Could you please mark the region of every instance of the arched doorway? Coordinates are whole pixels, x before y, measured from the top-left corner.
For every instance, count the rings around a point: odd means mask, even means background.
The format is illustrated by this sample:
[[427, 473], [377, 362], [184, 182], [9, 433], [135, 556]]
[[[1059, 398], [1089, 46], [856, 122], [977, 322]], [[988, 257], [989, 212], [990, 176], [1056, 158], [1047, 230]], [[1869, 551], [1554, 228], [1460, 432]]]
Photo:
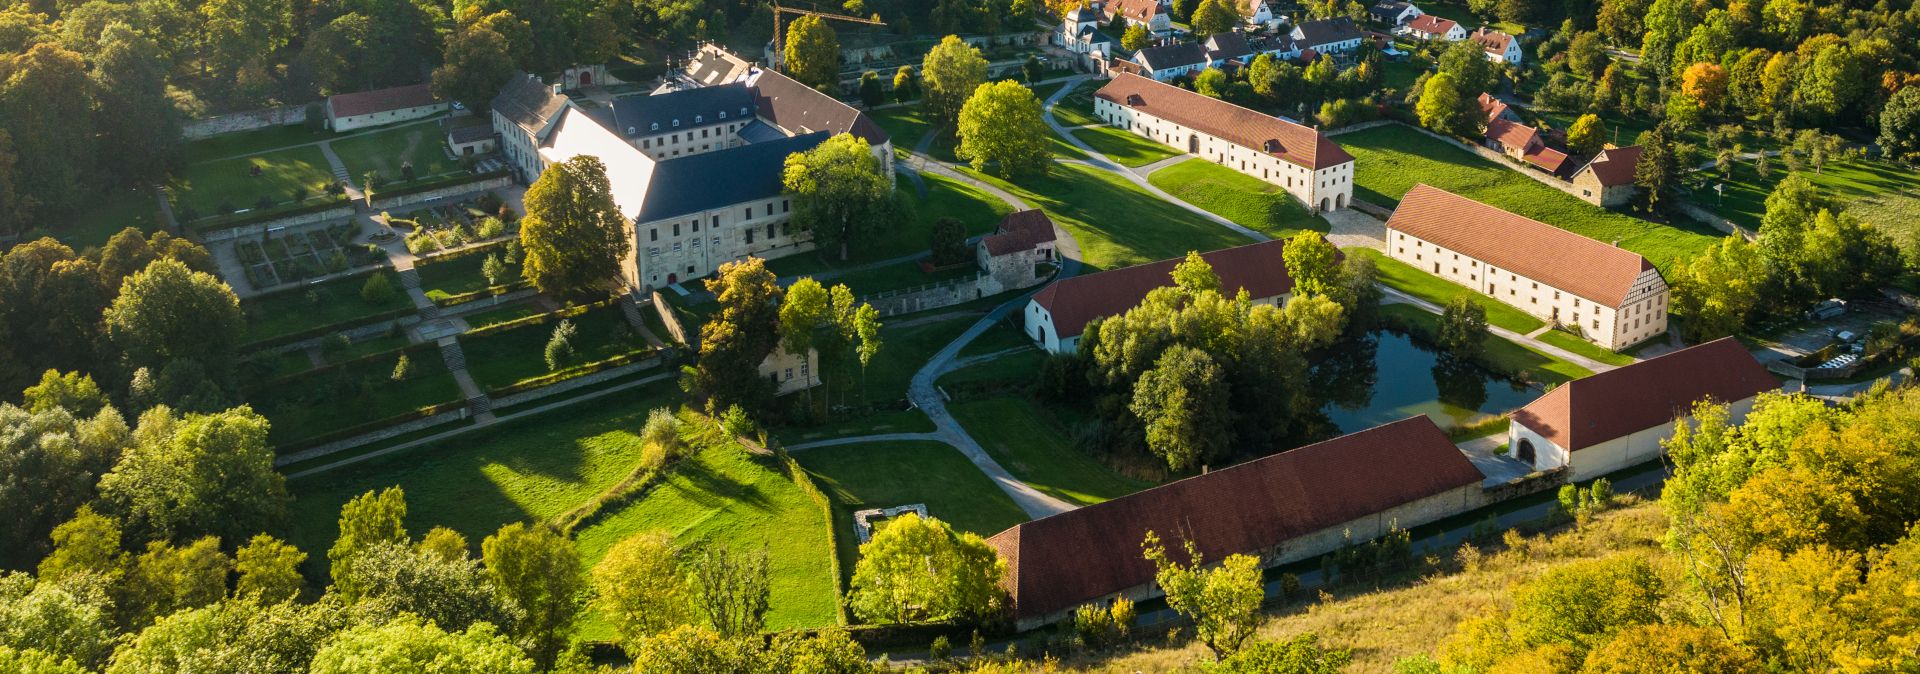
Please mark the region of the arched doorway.
[[1346, 195], [1343, 193], [1336, 195], [1334, 204], [1336, 209], [1341, 209], [1346, 207]]
[[1526, 463], [1530, 466], [1534, 466], [1536, 455], [1535, 448], [1529, 439], [1522, 438], [1515, 453], [1516, 457]]
[[578, 73], [578, 87], [588, 87], [593, 85], [592, 73], [589, 71], [583, 71]]
[[1329, 199], [1323, 197], [1320, 202], [1320, 211], [1325, 212], [1331, 210], [1329, 207], [1330, 203]]
[[1188, 153], [1197, 154], [1200, 152], [1197, 134], [1190, 134], [1188, 146], [1189, 146]]
[[677, 273], [670, 273], [667, 280], [668, 285], [672, 285], [677, 283]]

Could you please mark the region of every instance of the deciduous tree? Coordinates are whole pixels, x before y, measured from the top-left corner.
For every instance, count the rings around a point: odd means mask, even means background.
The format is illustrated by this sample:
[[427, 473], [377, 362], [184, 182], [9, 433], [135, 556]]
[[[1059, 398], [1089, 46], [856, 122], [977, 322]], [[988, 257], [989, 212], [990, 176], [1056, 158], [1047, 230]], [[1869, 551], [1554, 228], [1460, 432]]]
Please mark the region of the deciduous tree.
[[954, 35], [949, 35], [926, 54], [921, 70], [922, 83], [925, 90], [925, 106], [929, 117], [942, 131], [951, 132], [957, 130], [960, 113], [964, 105], [978, 87], [987, 81], [987, 62], [977, 49]]
[[499, 602], [513, 609], [515, 616], [510, 632], [537, 663], [548, 667], [567, 644], [579, 612], [581, 595], [585, 585], [578, 556], [573, 542], [549, 528], [516, 522], [504, 526], [482, 543], [482, 555], [487, 577]]
[[356, 626], [337, 635], [314, 655], [310, 674], [454, 674], [460, 672], [488, 672], [492, 674], [534, 674], [536, 666], [490, 624], [476, 625], [463, 631], [450, 633], [417, 617], [403, 615], [383, 624]]
[[507, 38], [483, 25], [473, 25], [451, 34], [446, 41], [443, 64], [432, 72], [431, 85], [434, 95], [440, 98], [459, 101], [474, 110], [484, 110], [517, 69]]
[[1569, 127], [1566, 138], [1569, 148], [1578, 154], [1591, 156], [1599, 152], [1605, 143], [1606, 131], [1598, 115], [1589, 113], [1581, 116]]
[[0, 112], [12, 142], [14, 205], [31, 209], [17, 215], [23, 223], [36, 223], [72, 212], [86, 198], [85, 184], [91, 173], [96, 146], [90, 91], [92, 87], [83, 56], [50, 43], [41, 43], [2, 62], [9, 76], [0, 82]]
[[1690, 341], [1702, 342], [1733, 334], [1744, 327], [1748, 317], [1758, 303], [1767, 279], [1767, 269], [1756, 247], [1742, 237], [1735, 235], [1710, 248], [1695, 259], [1678, 261], [1673, 272], [1672, 291], [1673, 311], [1687, 318], [1682, 324]]
[[1464, 296], [1456, 296], [1445, 305], [1440, 320], [1436, 338], [1442, 348], [1451, 354], [1464, 359], [1472, 359], [1481, 355], [1488, 332], [1485, 308]]
[[1196, 465], [1224, 459], [1231, 450], [1233, 418], [1229, 401], [1230, 391], [1223, 371], [1208, 353], [1182, 346], [1168, 348], [1156, 361], [1153, 368], [1142, 374], [1135, 388], [1130, 409], [1145, 425], [1145, 441], [1148, 449], [1166, 461], [1170, 469], [1182, 472]]
[[352, 575], [352, 568], [358, 556], [374, 546], [381, 544], [404, 544], [408, 537], [404, 524], [407, 508], [403, 491], [397, 485], [378, 492], [369, 491], [348, 501], [341, 509], [337, 528], [339, 532], [335, 542], [328, 552], [332, 579], [336, 589], [349, 599], [353, 598], [353, 587], [345, 581]]
[[268, 421], [248, 408], [242, 407], [211, 414], [189, 414], [176, 420], [166, 408], [152, 409], [141, 417], [135, 443], [99, 482], [100, 498], [142, 539], [174, 539], [208, 534], [237, 541], [277, 525], [285, 516], [290, 499], [283, 476], [273, 467], [274, 453], [267, 441]]
[[1195, 633], [1217, 659], [1233, 654], [1252, 636], [1260, 621], [1259, 610], [1264, 596], [1259, 559], [1246, 555], [1229, 555], [1216, 566], [1207, 567], [1194, 541], [1186, 540], [1184, 548], [1187, 563], [1182, 565], [1170, 556], [1155, 532], [1148, 531], [1142, 544], [1144, 557], [1156, 567], [1155, 581], [1165, 594], [1168, 606], [1194, 623]]
[[886, 522], [860, 550], [860, 558], [855, 567], [847, 604], [861, 617], [878, 622], [905, 623], [948, 619], [981, 620], [999, 609], [1005, 596], [998, 584], [1006, 571], [1005, 562], [976, 534], [955, 531], [943, 521], [909, 513]]
[[959, 142], [955, 155], [969, 162], [976, 171], [987, 171], [990, 164], [995, 175], [1004, 176], [1044, 174], [1051, 162], [1048, 141], [1051, 136], [1043, 117], [1040, 102], [1029, 88], [1011, 81], [1001, 81], [978, 87], [961, 110], [957, 130]]
[[757, 373], [757, 368], [779, 343], [779, 320], [777, 304], [782, 295], [775, 278], [757, 257], [722, 264], [715, 278], [706, 281], [707, 289], [715, 294], [720, 308], [701, 328], [700, 358], [690, 383], [693, 389], [709, 398], [715, 410], [734, 405], [756, 409], [772, 396], [771, 384]]
[[806, 151], [792, 154], [786, 158], [782, 185], [794, 202], [793, 226], [811, 234], [815, 243], [822, 248], [837, 248], [841, 259], [847, 259], [850, 244], [878, 233], [887, 224], [893, 185], [866, 140], [849, 134], [839, 134]]
[[244, 319], [234, 292], [214, 275], [193, 271], [178, 261], [163, 258], [127, 278], [104, 316], [107, 336], [125, 352], [134, 365], [160, 367], [172, 360], [189, 360], [210, 367], [226, 363], [244, 328]]
[[159, 179], [174, 158], [179, 142], [177, 114], [167, 92], [168, 62], [158, 43], [124, 24], [112, 24], [102, 33], [99, 52], [95, 55], [92, 75], [96, 100], [101, 110], [111, 111], [98, 117], [100, 146], [114, 148], [115, 159], [102, 165], [121, 185], [144, 184]]
[[1290, 237], [1283, 246], [1282, 257], [1289, 276], [1293, 281], [1295, 295], [1332, 295], [1342, 286], [1340, 252], [1318, 232], [1307, 230]]
[[653, 637], [679, 626], [690, 624], [694, 617], [691, 590], [679, 559], [679, 552], [664, 532], [652, 532], [633, 536], [615, 545], [593, 569], [594, 605], [612, 624], [621, 646], [634, 658]]
[[1456, 135], [1465, 135], [1473, 130], [1474, 118], [1467, 113], [1467, 100], [1452, 76], [1443, 72], [1428, 77], [1416, 108], [1416, 113], [1421, 125], [1442, 133]]
[[1121, 38], [1121, 46], [1128, 51], [1136, 51], [1152, 46], [1152, 36], [1145, 25], [1134, 24], [1128, 26]]
[[1237, 10], [1225, 0], [1202, 0], [1193, 13], [1191, 25], [1196, 35], [1207, 36], [1230, 31], [1241, 22], [1241, 18]]
[[793, 20], [788, 24], [783, 56], [787, 73], [802, 84], [825, 90], [837, 89], [840, 64], [840, 47], [836, 33], [823, 17], [804, 15]]
[[749, 552], [733, 550], [719, 543], [706, 543], [690, 552], [686, 561], [690, 571], [690, 585], [695, 604], [704, 614], [712, 628], [722, 635], [736, 637], [756, 634], [764, 628], [770, 590], [770, 571], [768, 555], [764, 549]]
[[1878, 143], [1889, 157], [1911, 164], [1920, 162], [1920, 85], [1909, 85], [1901, 89], [1890, 98], [1880, 114]]
[[520, 242], [525, 250], [521, 274], [543, 293], [568, 294], [589, 290], [619, 273], [619, 264], [633, 245], [624, 218], [613, 201], [604, 163], [592, 155], [581, 155], [549, 166], [528, 189], [524, 198], [526, 213], [520, 224]]
[[304, 583], [298, 567], [306, 560], [307, 555], [296, 547], [266, 534], [258, 534], [235, 552], [235, 569], [238, 574], [234, 592], [236, 598], [250, 599], [267, 604], [284, 602], [297, 598]]

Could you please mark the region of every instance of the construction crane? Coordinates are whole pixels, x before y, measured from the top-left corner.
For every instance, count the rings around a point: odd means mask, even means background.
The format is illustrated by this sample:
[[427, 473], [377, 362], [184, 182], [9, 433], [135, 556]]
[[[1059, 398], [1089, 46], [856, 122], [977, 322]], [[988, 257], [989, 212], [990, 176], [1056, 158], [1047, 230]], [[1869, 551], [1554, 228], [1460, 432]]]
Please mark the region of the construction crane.
[[784, 44], [785, 38], [781, 18], [782, 13], [804, 16], [812, 16], [822, 18], [878, 26], [888, 25], [877, 18], [864, 18], [797, 8], [784, 7], [776, 2], [771, 5], [773, 16], [773, 51], [774, 57], [784, 61]]

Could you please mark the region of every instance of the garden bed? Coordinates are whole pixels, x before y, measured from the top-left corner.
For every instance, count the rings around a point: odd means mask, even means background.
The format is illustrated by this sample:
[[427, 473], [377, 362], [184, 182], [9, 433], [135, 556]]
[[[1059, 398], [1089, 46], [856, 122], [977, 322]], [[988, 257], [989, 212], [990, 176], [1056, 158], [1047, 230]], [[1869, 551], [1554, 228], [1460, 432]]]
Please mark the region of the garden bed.
[[[257, 390], [249, 391], [248, 401], [271, 422], [269, 441], [277, 447], [288, 447], [375, 420], [385, 419], [462, 399], [459, 388], [444, 364], [437, 346], [425, 344], [394, 353], [380, 354], [270, 382], [257, 383]], [[404, 353], [413, 368], [409, 377], [399, 382], [392, 378], [397, 360]]]
[[[548, 319], [528, 322], [494, 332], [463, 336], [461, 341], [472, 377], [483, 388], [491, 390], [507, 389], [523, 381], [544, 377], [552, 372], [545, 361], [545, 348], [561, 318], [550, 314]], [[645, 340], [630, 328], [619, 305], [608, 304], [566, 319], [574, 324], [576, 332], [572, 340], [575, 354], [563, 367], [592, 363], [651, 350]]]
[[[250, 298], [241, 304], [249, 320], [245, 341], [255, 344], [280, 340], [294, 334], [308, 334], [318, 330], [350, 327], [383, 316], [411, 313], [412, 306], [397, 275], [387, 269], [336, 279], [305, 287], [280, 291]], [[362, 290], [374, 275], [385, 275], [390, 291], [384, 298], [370, 302], [363, 295]]]

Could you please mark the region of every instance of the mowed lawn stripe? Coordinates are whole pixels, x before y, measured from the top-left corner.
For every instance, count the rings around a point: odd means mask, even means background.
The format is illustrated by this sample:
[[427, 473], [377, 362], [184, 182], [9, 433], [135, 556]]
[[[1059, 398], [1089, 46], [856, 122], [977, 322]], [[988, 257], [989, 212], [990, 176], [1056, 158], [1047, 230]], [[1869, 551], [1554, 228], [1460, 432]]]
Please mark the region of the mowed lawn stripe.
[[1203, 159], [1196, 158], [1154, 171], [1149, 177], [1150, 183], [1180, 199], [1241, 225], [1275, 238], [1288, 238], [1306, 229], [1326, 233], [1330, 227], [1324, 219], [1309, 213], [1301, 203], [1280, 187]]

